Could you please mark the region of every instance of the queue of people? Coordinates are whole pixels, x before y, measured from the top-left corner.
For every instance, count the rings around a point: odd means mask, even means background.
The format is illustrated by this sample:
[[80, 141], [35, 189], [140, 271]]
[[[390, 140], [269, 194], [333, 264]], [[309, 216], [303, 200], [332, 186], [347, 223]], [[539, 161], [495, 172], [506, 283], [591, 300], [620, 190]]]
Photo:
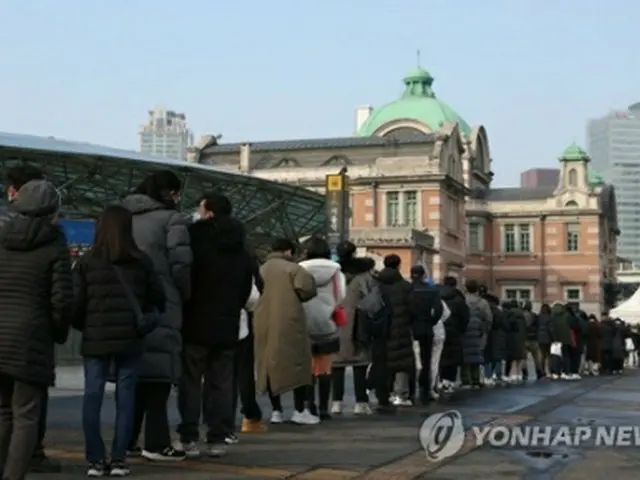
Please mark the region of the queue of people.
[[[18, 166], [9, 173], [10, 206], [0, 216], [0, 307], [4, 313], [0, 349], [0, 468], [3, 480], [23, 480], [29, 469], [60, 468], [44, 454], [48, 390], [55, 382], [54, 345], [66, 342], [71, 327], [81, 332], [85, 383], [82, 417], [88, 477], [129, 476], [128, 457], [141, 456], [152, 462], [178, 461], [202, 456], [221, 457], [238, 441], [236, 420], [238, 406], [242, 415], [241, 433], [259, 433], [268, 430], [256, 395], [269, 395], [272, 425], [286, 421], [280, 396], [292, 391], [294, 410], [289, 420], [297, 425], [315, 425], [341, 415], [352, 402], [354, 415], [393, 414], [399, 409], [430, 402], [459, 388], [479, 388], [521, 383], [528, 379], [579, 379], [581, 374], [621, 373], [625, 363], [637, 365], [638, 335], [618, 319], [590, 317], [568, 304], [543, 305], [537, 314], [528, 302], [502, 301], [473, 279], [466, 282], [463, 291], [453, 276], [436, 285], [423, 265], [412, 266], [410, 281], [401, 275], [401, 258], [394, 254], [384, 257], [384, 268], [376, 272], [374, 260], [356, 257], [356, 245], [345, 240], [333, 252], [325, 239], [314, 236], [302, 246], [287, 238], [275, 240], [263, 264], [248, 250], [244, 225], [232, 216], [233, 207], [227, 196], [205, 192], [198, 202], [195, 219], [187, 219], [177, 209], [182, 187], [179, 177], [167, 170], [147, 176], [133, 192], [105, 209], [98, 220], [93, 247], [72, 266], [64, 235], [56, 225], [61, 205], [60, 193], [35, 170]], [[101, 412], [107, 382], [116, 383], [115, 435], [109, 452], [101, 436]], [[174, 442], [167, 410], [174, 386], [178, 393], [179, 424]], [[345, 403], [346, 368], [352, 368], [354, 399]], [[201, 423], [206, 424], [205, 449], [201, 446]], [[531, 357], [536, 371], [527, 370], [527, 359]]]

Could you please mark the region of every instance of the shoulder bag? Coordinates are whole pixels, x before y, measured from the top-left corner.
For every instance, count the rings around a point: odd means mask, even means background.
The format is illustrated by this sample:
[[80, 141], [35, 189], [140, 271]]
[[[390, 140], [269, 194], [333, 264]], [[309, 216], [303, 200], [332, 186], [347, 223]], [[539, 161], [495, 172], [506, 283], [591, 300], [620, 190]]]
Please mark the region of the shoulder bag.
[[157, 328], [160, 323], [160, 313], [154, 308], [151, 312], [145, 313], [143, 312], [140, 304], [127, 282], [121, 268], [113, 264], [112, 266], [124, 290], [126, 296], [132, 308], [136, 318], [136, 331], [139, 337], [144, 337]]

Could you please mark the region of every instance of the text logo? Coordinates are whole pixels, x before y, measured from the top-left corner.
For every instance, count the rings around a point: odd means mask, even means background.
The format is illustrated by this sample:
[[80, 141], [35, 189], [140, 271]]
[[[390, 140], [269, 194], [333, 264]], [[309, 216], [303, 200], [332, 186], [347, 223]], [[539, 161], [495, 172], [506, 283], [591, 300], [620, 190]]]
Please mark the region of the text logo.
[[437, 462], [453, 456], [460, 451], [464, 443], [465, 436], [465, 432], [461, 414], [457, 411], [452, 410], [431, 415], [424, 421], [420, 429], [419, 435], [420, 441], [425, 451], [428, 461]]

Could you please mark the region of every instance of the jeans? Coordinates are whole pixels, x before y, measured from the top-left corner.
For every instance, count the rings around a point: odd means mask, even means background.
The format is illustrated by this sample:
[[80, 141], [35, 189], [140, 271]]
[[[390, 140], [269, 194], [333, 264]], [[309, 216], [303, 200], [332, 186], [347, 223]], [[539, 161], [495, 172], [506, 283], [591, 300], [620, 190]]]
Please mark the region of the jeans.
[[[367, 393], [366, 378], [368, 366], [366, 365], [352, 366], [355, 397], [356, 403], [367, 403], [369, 400]], [[333, 367], [332, 372], [332, 380], [333, 384], [332, 389], [333, 401], [343, 401], [345, 386], [345, 381], [346, 367]]]
[[167, 405], [172, 387], [170, 383], [156, 382], [138, 382], [136, 386], [133, 430], [129, 446], [130, 451], [136, 446], [144, 423], [144, 450], [158, 454], [171, 445], [171, 437], [167, 413]]
[[234, 366], [235, 354], [235, 348], [214, 348], [196, 345], [184, 345], [183, 350], [183, 372], [180, 382], [178, 403], [182, 421], [178, 428], [182, 443], [187, 443], [199, 440], [199, 430], [203, 392], [203, 376], [205, 381], [208, 399], [204, 414], [205, 419], [208, 425], [207, 438], [207, 443], [212, 444], [222, 443], [229, 432], [229, 425], [233, 423]]
[[495, 361], [484, 364], [484, 378], [490, 378], [494, 376], [494, 375], [499, 378], [502, 377], [502, 361]]
[[0, 470], [3, 480], [24, 480], [38, 439], [38, 422], [40, 417], [42, 400], [46, 387], [25, 383], [12, 377], [1, 375], [0, 380]]
[[86, 460], [90, 463], [105, 461], [107, 457], [103, 440], [101, 434], [101, 410], [104, 397], [105, 387], [112, 363], [115, 367], [116, 379], [116, 410], [115, 433], [112, 445], [111, 457], [113, 461], [123, 461], [126, 456], [126, 451], [129, 445], [133, 429], [137, 372], [140, 355], [116, 355], [101, 357], [84, 357], [84, 366], [85, 387], [83, 396], [82, 421], [85, 440], [85, 452]]

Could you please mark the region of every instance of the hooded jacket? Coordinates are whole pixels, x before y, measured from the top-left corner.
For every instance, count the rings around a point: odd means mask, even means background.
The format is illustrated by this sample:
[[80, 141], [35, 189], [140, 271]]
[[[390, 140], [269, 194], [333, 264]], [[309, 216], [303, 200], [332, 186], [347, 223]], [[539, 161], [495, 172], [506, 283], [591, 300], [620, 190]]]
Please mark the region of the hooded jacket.
[[235, 346], [239, 336], [240, 314], [250, 296], [253, 284], [252, 260], [245, 247], [245, 234], [243, 225], [236, 219], [225, 215], [208, 220], [202, 220], [190, 225], [189, 232], [194, 260], [191, 269], [191, 284], [192, 294], [190, 300], [185, 303], [182, 334], [185, 344], [190, 344], [224, 348]]
[[302, 305], [305, 311], [311, 343], [315, 345], [333, 342], [339, 338], [338, 328], [333, 320], [333, 313], [335, 309], [344, 299], [346, 295], [346, 280], [338, 263], [327, 259], [317, 258], [300, 262], [300, 266], [309, 272], [315, 279], [317, 291], [317, 296]]
[[0, 223], [0, 316], [0, 373], [21, 381], [43, 386], [53, 385], [54, 376], [54, 343], [64, 344], [68, 336], [73, 306], [73, 299], [70, 258], [64, 234], [58, 227], [52, 224], [52, 215], [59, 209], [59, 197], [52, 183], [42, 180], [35, 180], [24, 185], [19, 191], [16, 201], [6, 210]]
[[378, 279], [384, 292], [388, 295], [391, 306], [392, 316], [389, 340], [387, 344], [387, 367], [390, 373], [402, 372], [411, 373], [415, 365], [415, 356], [413, 345], [411, 326], [411, 319], [409, 307], [409, 299], [412, 289], [411, 284], [403, 278], [399, 270], [384, 267], [378, 275]]

